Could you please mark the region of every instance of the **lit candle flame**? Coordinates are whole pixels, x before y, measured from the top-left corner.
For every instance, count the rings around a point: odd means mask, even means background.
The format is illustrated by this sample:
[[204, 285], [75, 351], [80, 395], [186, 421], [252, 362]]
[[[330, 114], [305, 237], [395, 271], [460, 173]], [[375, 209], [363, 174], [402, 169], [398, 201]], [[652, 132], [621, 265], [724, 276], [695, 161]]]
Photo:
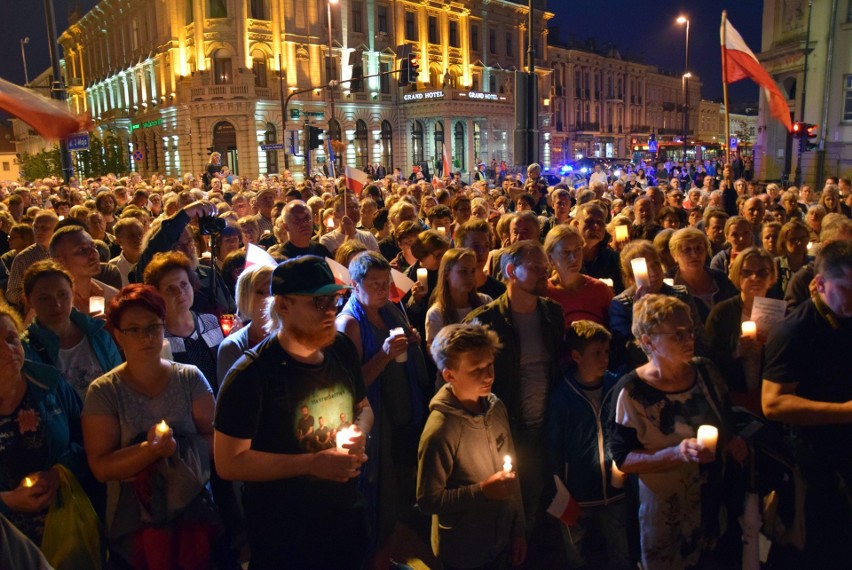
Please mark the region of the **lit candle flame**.
[[158, 437], [162, 437], [166, 435], [169, 431], [169, 425], [163, 420], [156, 425], [155, 432]]
[[508, 473], [512, 472], [512, 468], [513, 469], [511, 456], [507, 455], [504, 456], [503, 471], [507, 473]]
[[26, 476], [22, 482], [22, 486], [26, 488], [30, 488], [34, 486], [37, 482], [38, 480], [36, 476]]

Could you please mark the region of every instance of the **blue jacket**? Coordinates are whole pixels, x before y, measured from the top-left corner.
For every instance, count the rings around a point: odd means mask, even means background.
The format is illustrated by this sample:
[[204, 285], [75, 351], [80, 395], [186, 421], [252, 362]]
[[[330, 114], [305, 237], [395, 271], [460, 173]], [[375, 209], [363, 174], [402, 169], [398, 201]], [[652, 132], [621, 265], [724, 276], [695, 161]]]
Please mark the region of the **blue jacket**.
[[[77, 310], [72, 308], [70, 319], [72, 323], [79, 327], [89, 341], [100, 366], [105, 373], [124, 362], [112, 337], [104, 328], [106, 322], [91, 317]], [[40, 324], [36, 318], [27, 329], [22, 338], [22, 343], [25, 350], [25, 359], [54, 366], [58, 365], [59, 347], [59, 338], [54, 332]]]
[[612, 458], [608, 449], [609, 440], [606, 420], [614, 403], [613, 389], [619, 378], [614, 374], [608, 371], [602, 380], [601, 407], [598, 411], [587, 397], [575, 378], [574, 373], [569, 371], [553, 388], [550, 395], [547, 425], [547, 455], [550, 461], [551, 472], [559, 476], [571, 494], [583, 506], [604, 506], [624, 497], [624, 489], [613, 488], [611, 484], [611, 472]]
[[[82, 402], [72, 387], [64, 381], [60, 373], [51, 366], [26, 360], [23, 370], [31, 394], [36, 404], [37, 412], [44, 424], [48, 454], [42, 470], [48, 469], [57, 464], [63, 464], [81, 481], [89, 476], [83, 444], [81, 424], [81, 412]], [[0, 470], [0, 491], [9, 491], [17, 487], [20, 481], [7, 481], [4, 473]], [[6, 514], [10, 512], [7, 506], [0, 499], [0, 513]]]

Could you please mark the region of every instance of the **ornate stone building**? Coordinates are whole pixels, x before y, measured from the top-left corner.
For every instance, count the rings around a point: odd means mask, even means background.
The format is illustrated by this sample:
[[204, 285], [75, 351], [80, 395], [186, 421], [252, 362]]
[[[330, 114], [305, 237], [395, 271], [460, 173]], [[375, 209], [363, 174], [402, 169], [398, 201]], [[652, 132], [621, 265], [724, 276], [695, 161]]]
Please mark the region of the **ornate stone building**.
[[[60, 35], [70, 107], [92, 113], [98, 130], [114, 132], [127, 141], [134, 170], [175, 174], [203, 169], [211, 148], [220, 151], [233, 172], [252, 177], [285, 169], [314, 171], [327, 164], [327, 148], [315, 151], [306, 170], [302, 135], [306, 122], [324, 128], [334, 141], [337, 166], [379, 163], [408, 171], [415, 162], [435, 163], [446, 145], [458, 169], [471, 170], [477, 159], [511, 159], [514, 114], [512, 72], [524, 65], [526, 6], [505, 0], [422, 0], [344, 0], [331, 4], [325, 0], [103, 0]], [[396, 46], [409, 45], [422, 61], [417, 84], [399, 89], [396, 75], [387, 73], [400, 67]], [[535, 10], [537, 53], [542, 64], [547, 54], [546, 22], [553, 14]], [[359, 65], [367, 76], [360, 87], [347, 82]], [[343, 82], [333, 95], [323, 87], [332, 79]], [[281, 88], [290, 98], [284, 118]]]
[[[827, 176], [852, 175], [852, 56], [852, 0], [815, 1], [809, 14], [808, 0], [764, 0], [762, 50], [758, 58], [786, 95], [792, 119], [818, 125], [820, 151], [804, 152], [802, 163], [803, 180], [812, 184], [819, 183]], [[761, 97], [757, 141], [754, 148], [756, 178], [765, 180], [778, 179], [785, 173], [792, 179], [797, 167], [797, 141], [770, 115], [765, 97]]]
[[[553, 162], [558, 164], [584, 156], [629, 157], [635, 148], [647, 147], [649, 135], [654, 134], [659, 142], [682, 141], [684, 104], [683, 76], [664, 73], [654, 66], [624, 59], [615, 48], [605, 53], [575, 45], [561, 45], [555, 42], [549, 46], [549, 66], [553, 69], [550, 96]], [[692, 138], [698, 132], [701, 82], [697, 75], [689, 79], [689, 133]]]

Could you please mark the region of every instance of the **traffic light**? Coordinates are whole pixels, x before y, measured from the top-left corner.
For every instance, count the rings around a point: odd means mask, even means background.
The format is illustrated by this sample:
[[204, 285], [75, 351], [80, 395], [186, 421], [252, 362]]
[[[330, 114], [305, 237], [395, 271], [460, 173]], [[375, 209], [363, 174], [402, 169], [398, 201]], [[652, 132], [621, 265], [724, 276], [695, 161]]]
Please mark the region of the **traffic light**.
[[798, 121], [793, 124], [793, 137], [798, 138], [799, 140], [799, 151], [804, 152], [814, 150], [818, 147], [817, 139], [817, 126], [813, 124]]
[[410, 67], [408, 58], [403, 58], [400, 63], [400, 71], [398, 79], [398, 86], [404, 87], [409, 85], [409, 71]]
[[323, 132], [321, 128], [310, 125], [305, 126], [307, 130], [308, 148], [311, 150], [318, 148], [322, 146], [321, 136]]
[[407, 64], [408, 62], [407, 71], [407, 82], [416, 85], [420, 66], [419, 61], [419, 57], [415, 54], [408, 54]]
[[363, 65], [363, 52], [360, 50], [355, 50], [349, 53], [349, 63], [352, 67], [352, 72], [351, 79], [349, 82], [349, 90], [353, 92], [359, 92], [363, 91], [363, 78], [364, 74]]

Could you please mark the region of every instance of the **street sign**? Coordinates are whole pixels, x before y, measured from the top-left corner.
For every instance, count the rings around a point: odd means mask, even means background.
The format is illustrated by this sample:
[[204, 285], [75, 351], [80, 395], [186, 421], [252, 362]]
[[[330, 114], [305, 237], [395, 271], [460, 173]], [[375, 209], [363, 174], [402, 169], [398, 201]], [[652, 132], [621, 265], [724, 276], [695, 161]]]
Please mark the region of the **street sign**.
[[284, 150], [285, 147], [283, 143], [273, 143], [271, 144], [265, 144], [261, 145], [261, 150], [266, 151], [271, 151]]
[[737, 150], [738, 145], [738, 141], [737, 137], [731, 137], [730, 140], [730, 150], [732, 151]]
[[140, 150], [136, 150], [133, 154], [133, 160], [137, 162], [141, 162], [143, 159], [143, 152]]
[[67, 140], [67, 146], [68, 150], [73, 151], [85, 151], [89, 150], [89, 133], [77, 133], [70, 136]]
[[306, 116], [316, 119], [323, 119], [324, 117], [324, 112], [320, 111], [319, 112], [311, 111], [310, 111], [305, 113]]
[[290, 109], [290, 118], [293, 119], [299, 119], [301, 113], [300, 109], [299, 109], [293, 108], [295, 109]]
[[648, 148], [649, 152], [655, 153], [658, 152], [658, 145], [656, 140], [649, 140], [648, 144]]

